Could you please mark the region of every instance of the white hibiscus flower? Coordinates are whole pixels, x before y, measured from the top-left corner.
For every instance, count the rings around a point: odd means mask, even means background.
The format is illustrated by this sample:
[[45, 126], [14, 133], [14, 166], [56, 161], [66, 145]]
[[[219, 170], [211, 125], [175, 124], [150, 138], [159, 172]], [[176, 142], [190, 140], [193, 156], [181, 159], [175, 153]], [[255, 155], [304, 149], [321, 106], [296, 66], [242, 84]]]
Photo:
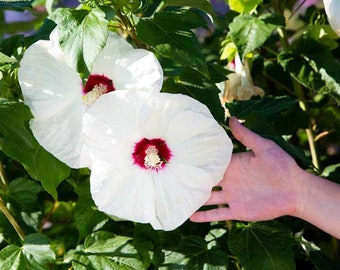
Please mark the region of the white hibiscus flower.
[[87, 109], [103, 94], [117, 90], [143, 90], [149, 92], [160, 92], [163, 80], [162, 69], [157, 59], [151, 52], [141, 49], [135, 49], [125, 40], [114, 33], [110, 33], [106, 44], [94, 61], [90, 76], [83, 82], [77, 71], [73, 69], [66, 64], [65, 56], [59, 44], [58, 31], [53, 31], [49, 41], [40, 40], [27, 49], [21, 62], [18, 76], [25, 102], [30, 108], [34, 117], [30, 122], [30, 126], [36, 138], [43, 147], [69, 166], [76, 168], [89, 166], [88, 160], [83, 149], [83, 141], [81, 133], [82, 127], [82, 118]]
[[91, 175], [90, 183], [92, 196], [99, 210], [113, 216], [142, 223], [149, 223], [156, 229], [171, 230], [181, 225], [192, 214], [208, 200], [212, 187], [221, 180], [230, 160], [233, 147], [231, 141], [223, 129], [213, 118], [206, 106], [187, 96], [162, 93], [149, 96], [140, 91], [121, 91], [108, 94], [100, 98], [96, 102], [84, 115], [84, 140], [92, 160]]

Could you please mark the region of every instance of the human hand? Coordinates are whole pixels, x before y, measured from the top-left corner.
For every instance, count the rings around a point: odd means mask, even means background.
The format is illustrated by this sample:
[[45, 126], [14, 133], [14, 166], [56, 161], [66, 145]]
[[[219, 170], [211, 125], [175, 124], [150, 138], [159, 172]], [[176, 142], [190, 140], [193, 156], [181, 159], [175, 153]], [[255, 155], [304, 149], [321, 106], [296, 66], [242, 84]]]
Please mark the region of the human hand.
[[230, 127], [235, 138], [242, 143], [252, 151], [233, 154], [231, 161], [222, 181], [218, 184], [223, 189], [219, 191], [212, 191], [211, 197], [205, 205], [229, 205], [226, 207], [222, 207], [211, 210], [197, 212], [190, 217], [191, 221], [198, 222], [202, 222], [226, 220], [234, 220], [252, 221], [269, 220], [284, 215], [294, 215], [297, 207], [299, 190], [299, 181], [300, 175], [303, 171], [289, 155], [277, 145], [271, 141], [261, 137], [240, 124], [237, 119], [233, 117], [229, 122]]

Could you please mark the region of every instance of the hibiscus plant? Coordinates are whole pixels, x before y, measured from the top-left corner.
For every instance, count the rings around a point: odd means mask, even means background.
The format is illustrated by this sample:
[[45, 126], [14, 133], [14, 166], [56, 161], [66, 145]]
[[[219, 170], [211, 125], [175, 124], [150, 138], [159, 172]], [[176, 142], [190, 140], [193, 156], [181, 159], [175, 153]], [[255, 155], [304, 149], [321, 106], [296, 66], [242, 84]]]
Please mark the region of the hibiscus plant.
[[306, 170], [340, 183], [340, 55], [339, 24], [340, 4], [334, 0], [81, 0], [1, 0], [0, 5], [0, 270], [51, 269], [224, 269], [241, 270], [340, 269], [339, 241], [307, 223], [292, 217], [283, 217], [263, 222], [248, 222], [232, 221], [205, 223], [192, 223], [189, 216], [202, 207], [227, 167], [232, 153], [247, 150], [232, 137], [228, 125], [230, 115], [243, 120], [246, 126], [257, 133], [276, 142]]

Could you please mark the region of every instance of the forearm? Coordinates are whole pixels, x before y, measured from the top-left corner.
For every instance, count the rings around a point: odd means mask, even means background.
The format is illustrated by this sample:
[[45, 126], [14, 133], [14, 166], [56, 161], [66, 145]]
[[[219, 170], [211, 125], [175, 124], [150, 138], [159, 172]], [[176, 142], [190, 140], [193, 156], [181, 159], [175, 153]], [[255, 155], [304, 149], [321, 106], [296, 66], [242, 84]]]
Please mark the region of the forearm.
[[302, 219], [314, 225], [335, 237], [340, 239], [340, 185], [327, 180], [304, 171], [301, 171], [298, 181], [300, 181], [300, 190], [298, 192], [296, 207], [295, 212], [293, 215]]

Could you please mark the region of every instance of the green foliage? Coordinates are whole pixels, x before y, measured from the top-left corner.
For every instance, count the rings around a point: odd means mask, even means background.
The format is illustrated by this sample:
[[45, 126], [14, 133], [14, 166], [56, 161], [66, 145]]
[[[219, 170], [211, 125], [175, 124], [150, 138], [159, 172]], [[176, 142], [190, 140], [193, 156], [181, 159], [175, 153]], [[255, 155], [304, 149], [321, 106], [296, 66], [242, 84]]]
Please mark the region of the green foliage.
[[195, 35], [191, 30], [192, 28], [196, 28], [203, 25], [205, 22], [196, 14], [190, 11], [182, 11], [170, 12], [170, 11], [155, 14], [154, 18], [140, 19], [136, 28], [138, 37], [144, 42], [152, 46], [159, 55], [163, 57], [171, 60], [178, 64], [191, 67], [206, 76], [208, 76], [207, 64], [201, 50], [200, 45]]
[[22, 247], [14, 245], [10, 245], [0, 251], [0, 265], [1, 269], [7, 270], [22, 269], [32, 269], [43, 270], [50, 269], [50, 265], [55, 262], [55, 254], [52, 250], [49, 245], [49, 240], [46, 236], [39, 234], [35, 233], [27, 236], [24, 240]]
[[58, 9], [49, 17], [58, 25], [58, 29], [60, 29], [60, 43], [67, 56], [68, 62], [70, 65], [81, 71], [85, 70], [84, 63], [89, 71], [91, 70], [92, 64], [96, 56], [104, 46], [108, 35], [108, 27], [107, 29], [108, 22], [105, 17], [105, 13], [99, 9], [85, 10], [62, 9]]
[[[133, 46], [153, 51], [161, 63], [164, 73], [162, 92], [182, 94], [190, 96], [206, 105], [216, 120], [229, 132], [225, 115], [231, 115], [245, 121], [245, 125], [257, 133], [274, 141], [295, 158], [300, 165], [309, 170], [316, 166], [311, 160], [318, 160], [318, 172], [329, 180], [340, 183], [340, 110], [339, 39], [327, 23], [323, 8], [312, 6], [300, 14], [298, 1], [229, 0], [225, 15], [207, 0], [84, 0], [77, 8], [63, 7], [59, 1], [6, 1], [0, 1], [0, 270], [53, 269], [95, 270], [100, 269], [182, 269], [241, 270], [314, 269], [327, 270], [340, 269], [339, 242], [320, 230], [292, 217], [282, 217], [273, 221], [248, 223], [236, 221], [231, 223], [220, 222], [197, 224], [188, 221], [174, 231], [156, 231], [149, 225], [120, 220], [108, 216], [97, 209], [91, 197], [88, 169], [71, 169], [41, 147], [32, 134], [29, 123], [32, 118], [29, 108], [24, 104], [17, 76], [18, 68], [25, 49], [37, 41], [47, 39], [56, 25], [60, 34], [60, 43], [69, 65], [77, 70], [81, 76], [91, 71], [93, 61], [105, 44], [110, 30], [125, 37]], [[264, 90], [265, 95], [242, 100], [236, 98], [230, 103], [221, 102], [225, 90], [222, 86], [229, 75], [235, 53], [247, 59], [251, 73], [251, 82]], [[35, 19], [31, 21], [8, 23], [5, 19], [5, 10], [33, 11]], [[235, 152], [244, 151], [244, 147], [234, 139]], [[46, 5], [53, 11], [49, 14], [38, 5]], [[310, 144], [315, 146], [316, 154], [311, 151]], [[306, 129], [312, 134], [312, 139], [306, 135]]]
[[281, 270], [295, 269], [291, 245], [292, 245], [293, 241], [290, 237], [290, 231], [276, 224], [264, 223], [257, 222], [259, 223], [239, 224], [234, 226], [230, 233], [228, 241], [229, 247], [239, 259], [246, 270], [248, 269]]
[[32, 134], [28, 127], [28, 122], [32, 117], [29, 108], [21, 102], [10, 102], [4, 99], [0, 99], [0, 144], [1, 150], [5, 152], [10, 157], [22, 163], [26, 169], [34, 179], [41, 181], [43, 188], [57, 199], [57, 193], [56, 189], [60, 182], [68, 176], [70, 169], [65, 165], [54, 157], [48, 152], [41, 147]]

